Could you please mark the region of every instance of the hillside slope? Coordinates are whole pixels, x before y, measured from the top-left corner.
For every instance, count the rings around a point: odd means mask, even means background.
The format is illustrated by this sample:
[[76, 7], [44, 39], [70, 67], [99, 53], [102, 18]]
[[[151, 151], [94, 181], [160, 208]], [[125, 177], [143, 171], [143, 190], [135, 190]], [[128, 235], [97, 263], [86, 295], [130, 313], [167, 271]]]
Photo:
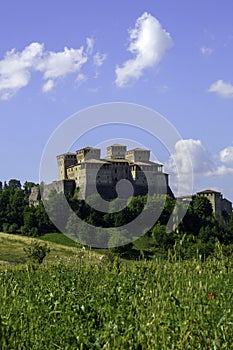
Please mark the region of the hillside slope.
[[45, 263], [55, 263], [61, 260], [66, 260], [69, 262], [70, 259], [80, 258], [80, 256], [87, 258], [98, 258], [98, 254], [90, 251], [86, 251], [76, 247], [66, 246], [66, 245], [48, 241], [44, 242], [36, 238], [27, 237], [19, 235], [3, 233], [0, 233], [0, 265], [13, 264], [23, 264], [28, 262], [27, 254], [25, 253], [24, 248], [27, 247], [35, 241], [39, 241], [42, 245], [46, 243], [51, 250], [51, 252], [47, 255], [45, 259]]

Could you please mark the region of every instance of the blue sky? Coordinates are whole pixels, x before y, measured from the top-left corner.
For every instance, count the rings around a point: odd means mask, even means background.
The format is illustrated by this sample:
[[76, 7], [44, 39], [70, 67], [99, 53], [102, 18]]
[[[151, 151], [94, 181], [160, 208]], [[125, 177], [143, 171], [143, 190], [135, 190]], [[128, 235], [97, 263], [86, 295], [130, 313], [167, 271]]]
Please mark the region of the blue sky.
[[[167, 171], [173, 173], [174, 160], [185, 176], [187, 172], [185, 157], [182, 156], [182, 148], [184, 144], [188, 148], [193, 163], [194, 175], [194, 191], [210, 188], [222, 191], [227, 198], [233, 200], [233, 138], [232, 134], [233, 116], [233, 78], [232, 74], [233, 50], [233, 4], [231, 0], [202, 1], [198, 0], [129, 1], [85, 0], [54, 1], [4, 0], [1, 2], [0, 23], [0, 111], [1, 119], [0, 158], [1, 162], [0, 181], [6, 181], [13, 178], [38, 182], [40, 161], [43, 150], [50, 136], [56, 127], [70, 116], [80, 110], [96, 104], [121, 101], [139, 104], [156, 110], [171, 122], [183, 137], [184, 142], [176, 145], [172, 159], [165, 152], [153, 150], [159, 160], [164, 163]], [[94, 146], [99, 140], [92, 135], [88, 144]], [[108, 139], [108, 131], [103, 130], [103, 138]]]

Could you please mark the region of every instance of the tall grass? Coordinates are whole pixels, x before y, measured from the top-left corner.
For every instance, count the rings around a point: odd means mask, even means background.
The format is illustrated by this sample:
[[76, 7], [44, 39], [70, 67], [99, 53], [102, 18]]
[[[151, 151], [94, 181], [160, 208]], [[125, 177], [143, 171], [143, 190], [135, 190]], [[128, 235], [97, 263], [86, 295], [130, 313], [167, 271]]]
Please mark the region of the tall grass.
[[2, 268], [0, 276], [0, 349], [31, 349], [35, 350], [48, 349], [125, 349], [203, 349], [233, 349], [233, 309], [232, 300], [233, 282], [232, 265], [228, 269], [228, 273], [220, 260], [214, 259], [208, 261], [204, 264], [197, 260], [184, 262], [152, 261], [148, 262], [144, 261], [128, 263], [117, 260], [110, 262], [104, 259], [94, 263], [84, 264], [81, 254], [75, 262], [39, 268], [21, 267]]

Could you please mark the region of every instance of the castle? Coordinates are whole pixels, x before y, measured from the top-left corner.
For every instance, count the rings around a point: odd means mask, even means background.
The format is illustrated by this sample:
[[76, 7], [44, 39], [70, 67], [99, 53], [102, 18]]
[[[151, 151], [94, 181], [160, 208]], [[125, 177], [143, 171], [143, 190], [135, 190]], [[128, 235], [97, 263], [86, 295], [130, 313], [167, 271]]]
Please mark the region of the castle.
[[[169, 175], [163, 172], [163, 164], [150, 161], [150, 150], [142, 148], [135, 148], [128, 151], [125, 145], [115, 144], [107, 147], [107, 154], [106, 158], [101, 158], [101, 152], [100, 148], [86, 147], [78, 150], [74, 153], [68, 152], [57, 156], [58, 172], [58, 180], [43, 186], [43, 198], [47, 199], [52, 189], [59, 193], [68, 193], [72, 195], [77, 188], [78, 190], [78, 197], [85, 200], [89, 196], [98, 192], [105, 200], [110, 200], [115, 198], [119, 195], [116, 190], [117, 184], [122, 179], [127, 180], [132, 184], [134, 197], [135, 196], [148, 194], [148, 184], [150, 188], [150, 194], [167, 194], [174, 197], [169, 185]], [[213, 190], [205, 190], [193, 195], [187, 196], [179, 197], [180, 200], [190, 202], [194, 196], [204, 196], [209, 199], [213, 209], [213, 213], [223, 217], [232, 215], [232, 203], [223, 197], [221, 193]], [[33, 187], [29, 199], [30, 205], [38, 205], [41, 199], [39, 187]]]
[[[150, 161], [150, 150], [142, 148], [135, 148], [128, 151], [126, 145], [115, 144], [107, 147], [107, 154], [106, 158], [101, 158], [101, 152], [100, 148], [86, 147], [78, 150], [74, 153], [68, 152], [57, 156], [58, 174], [58, 180], [49, 184], [43, 185], [43, 199], [48, 199], [50, 193], [53, 189], [58, 193], [68, 193], [72, 195], [77, 188], [78, 190], [78, 198], [84, 200], [89, 196], [93, 194], [99, 193], [103, 199], [110, 200], [118, 197], [117, 188], [117, 183], [121, 180], [128, 180], [132, 186], [133, 190], [132, 196], [151, 194], [167, 194], [174, 197], [169, 185], [169, 175], [163, 172], [163, 164]], [[40, 190], [38, 186], [33, 188], [29, 200], [30, 205], [38, 205], [41, 199]]]
[[70, 152], [57, 156], [58, 172], [58, 179], [56, 187], [60, 187], [60, 191], [66, 191], [66, 189], [74, 187], [79, 189], [79, 199], [85, 199], [97, 191], [103, 198], [109, 200], [117, 197], [116, 186], [119, 181], [123, 179], [130, 181], [133, 187], [133, 195], [144, 195], [148, 193], [148, 184], [152, 193], [161, 194], [168, 194], [173, 195], [168, 183], [168, 174], [163, 172], [163, 165], [159, 163], [150, 161], [150, 150], [139, 148], [128, 150], [125, 145], [115, 144], [107, 147], [107, 154], [106, 158], [101, 158], [101, 151], [99, 148], [87, 147], [77, 150], [75, 154]]

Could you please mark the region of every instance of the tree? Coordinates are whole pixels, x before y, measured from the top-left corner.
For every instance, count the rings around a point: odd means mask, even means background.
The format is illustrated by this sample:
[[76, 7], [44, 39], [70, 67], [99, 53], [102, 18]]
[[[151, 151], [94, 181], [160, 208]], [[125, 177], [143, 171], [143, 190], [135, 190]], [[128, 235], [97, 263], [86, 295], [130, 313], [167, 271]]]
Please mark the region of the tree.
[[157, 247], [161, 248], [165, 251], [166, 251], [171, 248], [172, 248], [175, 242], [175, 237], [173, 232], [167, 232], [166, 230], [166, 226], [159, 223], [158, 223], [153, 227], [152, 231], [152, 235], [154, 242]]
[[23, 217], [24, 221], [24, 225], [25, 229], [30, 230], [34, 227], [36, 227], [37, 226], [35, 212], [35, 208], [33, 207], [26, 206], [24, 209]]
[[15, 179], [11, 179], [8, 184], [9, 189], [21, 189], [21, 184], [19, 180]]
[[8, 193], [8, 204], [6, 210], [8, 211], [6, 212], [7, 222], [10, 224], [17, 224], [19, 227], [23, 225], [23, 214], [25, 202], [23, 190], [16, 185], [11, 185], [6, 190]]
[[213, 211], [211, 203], [206, 197], [199, 196], [195, 196], [192, 202], [193, 210], [194, 212], [199, 218], [204, 219], [211, 217], [212, 217], [213, 213]]
[[43, 261], [46, 256], [50, 251], [50, 249], [47, 245], [47, 244], [42, 245], [38, 242], [34, 242], [28, 247], [24, 248], [24, 250], [27, 254], [27, 256], [33, 260], [33, 261], [39, 263], [37, 264], [42, 264]]
[[35, 209], [35, 214], [36, 226], [38, 229], [40, 233], [46, 233], [54, 231], [56, 231], [56, 229], [54, 225], [50, 220], [42, 202], [40, 202], [38, 206]]

